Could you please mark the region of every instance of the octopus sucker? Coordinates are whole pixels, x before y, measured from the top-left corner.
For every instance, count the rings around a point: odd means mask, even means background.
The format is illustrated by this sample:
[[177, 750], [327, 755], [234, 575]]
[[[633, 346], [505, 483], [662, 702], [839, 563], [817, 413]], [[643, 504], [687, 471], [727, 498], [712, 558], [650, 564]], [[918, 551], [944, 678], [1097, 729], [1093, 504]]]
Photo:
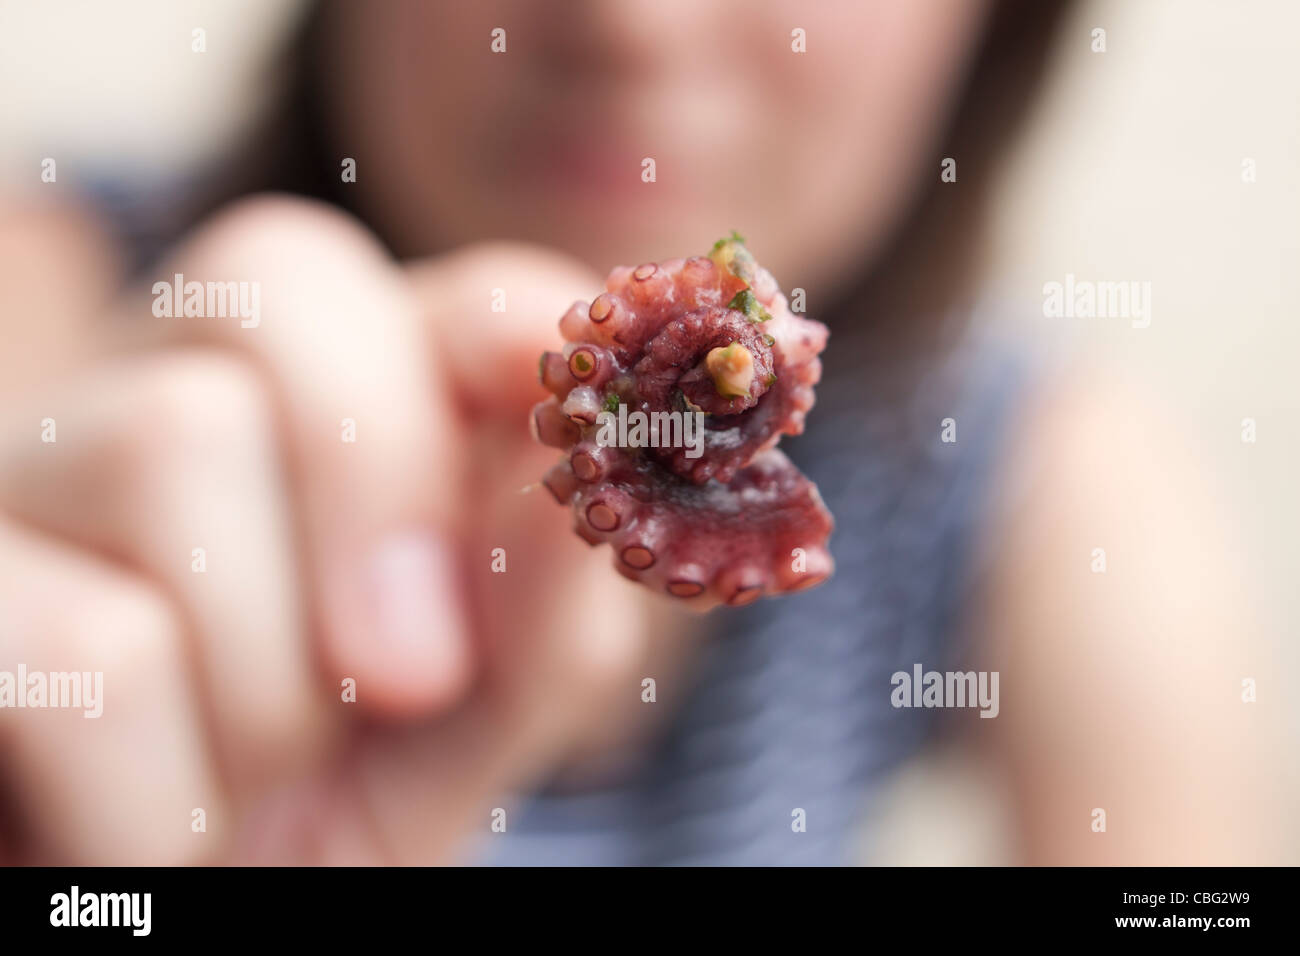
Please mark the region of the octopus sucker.
[[[559, 319], [563, 348], [541, 355], [538, 378], [552, 396], [534, 407], [533, 427], [538, 440], [567, 454], [542, 480], [557, 500], [573, 509], [575, 531], [590, 544], [610, 544], [617, 572], [658, 592], [701, 609], [720, 604], [739, 605], [816, 586], [832, 574], [835, 565], [827, 546], [834, 522], [815, 487], [776, 446], [782, 436], [802, 433], [822, 369], [819, 357], [829, 335], [824, 325], [791, 311], [775, 280], [752, 256], [741, 237], [733, 233], [704, 254], [613, 269], [601, 294], [575, 304]], [[611, 445], [600, 425], [606, 414], [641, 413], [651, 421], [652, 442]], [[670, 416], [693, 416], [703, 429], [673, 430], [683, 441], [661, 443], [659, 422]]]
[[568, 448], [581, 438], [579, 426], [565, 414], [555, 397], [534, 406], [532, 424], [534, 436], [538, 441], [547, 446], [563, 449]]
[[576, 481], [567, 463], [561, 462], [552, 467], [543, 478], [542, 483], [551, 493], [559, 503], [564, 504], [570, 501], [576, 488]]

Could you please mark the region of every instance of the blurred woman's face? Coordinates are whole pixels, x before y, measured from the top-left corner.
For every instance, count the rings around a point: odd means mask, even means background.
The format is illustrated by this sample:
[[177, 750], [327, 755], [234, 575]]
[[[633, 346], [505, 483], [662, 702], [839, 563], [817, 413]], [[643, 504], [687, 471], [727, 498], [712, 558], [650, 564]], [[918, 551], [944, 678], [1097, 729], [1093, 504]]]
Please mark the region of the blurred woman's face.
[[884, 238], [913, 185], [941, 172], [935, 139], [985, 15], [982, 0], [734, 0], [599, 0], [556, 2], [394, 0], [377, 4], [336, 3], [329, 14], [326, 107], [335, 118], [332, 147], [357, 159], [360, 208], [404, 253], [424, 253], [483, 238], [523, 238], [567, 249], [598, 268], [703, 251], [715, 237], [735, 227], [783, 284], [808, 286], [842, 277]]

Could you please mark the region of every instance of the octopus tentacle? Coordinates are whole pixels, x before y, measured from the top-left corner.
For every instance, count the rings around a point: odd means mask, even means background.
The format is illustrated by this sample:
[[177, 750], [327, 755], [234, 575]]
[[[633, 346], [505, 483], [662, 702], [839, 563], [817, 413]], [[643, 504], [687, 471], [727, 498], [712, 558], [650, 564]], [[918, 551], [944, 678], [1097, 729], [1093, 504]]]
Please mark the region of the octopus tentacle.
[[[826, 545], [834, 523], [814, 485], [775, 447], [782, 435], [800, 433], [813, 402], [828, 330], [821, 324], [793, 313], [776, 283], [734, 235], [715, 244], [710, 254], [612, 270], [605, 290], [589, 303], [577, 301], [559, 321], [564, 348], [541, 356], [538, 379], [553, 396], [535, 406], [533, 420], [538, 440], [569, 453], [542, 480], [558, 501], [573, 507], [575, 531], [591, 544], [610, 543], [616, 569], [625, 576], [695, 605], [747, 604], [761, 596], [806, 589], [833, 573], [833, 561]], [[704, 427], [694, 442], [680, 429], [670, 447], [659, 447], [665, 434], [658, 424], [650, 426], [648, 447], [619, 447], [602, 439], [603, 418], [621, 408], [656, 422], [665, 414], [693, 415]]]

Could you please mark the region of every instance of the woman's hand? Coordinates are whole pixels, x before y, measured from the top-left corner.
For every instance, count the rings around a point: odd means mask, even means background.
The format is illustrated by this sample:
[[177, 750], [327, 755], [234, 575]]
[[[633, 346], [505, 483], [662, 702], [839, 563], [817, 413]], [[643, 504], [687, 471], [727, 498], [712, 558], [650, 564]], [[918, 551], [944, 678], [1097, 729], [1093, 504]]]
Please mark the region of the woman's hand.
[[[285, 198], [242, 202], [199, 230], [149, 281], [249, 282], [260, 289], [260, 319], [154, 316], [147, 286], [127, 296], [104, 349], [73, 378], [23, 391], [0, 415], [0, 670], [103, 672], [103, 716], [86, 720], [81, 710], [0, 709], [3, 785], [14, 803], [0, 845], [22, 862], [104, 864], [209, 861], [430, 863], [447, 860], [468, 835], [489, 836], [500, 794], [534, 779], [572, 754], [594, 713], [617, 724], [639, 712], [648, 600], [568, 530], [569, 515], [542, 493], [526, 493], [555, 455], [533, 444], [526, 427], [538, 355], [552, 341], [556, 316], [600, 281], [559, 255], [517, 246], [485, 246], [402, 270], [354, 223], [334, 211]], [[491, 311], [495, 289], [505, 291], [505, 312]]]

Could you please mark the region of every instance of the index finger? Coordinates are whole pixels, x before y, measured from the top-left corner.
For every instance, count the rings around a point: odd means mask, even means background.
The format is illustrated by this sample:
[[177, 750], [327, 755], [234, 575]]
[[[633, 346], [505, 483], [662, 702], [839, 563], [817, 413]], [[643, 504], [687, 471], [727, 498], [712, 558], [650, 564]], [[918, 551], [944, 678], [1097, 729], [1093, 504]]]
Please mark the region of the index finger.
[[543, 351], [559, 347], [558, 321], [568, 309], [601, 292], [604, 283], [599, 275], [575, 259], [550, 250], [521, 243], [495, 242], [471, 246], [439, 258], [413, 264], [407, 268], [420, 306], [434, 334], [435, 356], [465, 407], [477, 416], [526, 410], [543, 395], [538, 383], [538, 360]]

